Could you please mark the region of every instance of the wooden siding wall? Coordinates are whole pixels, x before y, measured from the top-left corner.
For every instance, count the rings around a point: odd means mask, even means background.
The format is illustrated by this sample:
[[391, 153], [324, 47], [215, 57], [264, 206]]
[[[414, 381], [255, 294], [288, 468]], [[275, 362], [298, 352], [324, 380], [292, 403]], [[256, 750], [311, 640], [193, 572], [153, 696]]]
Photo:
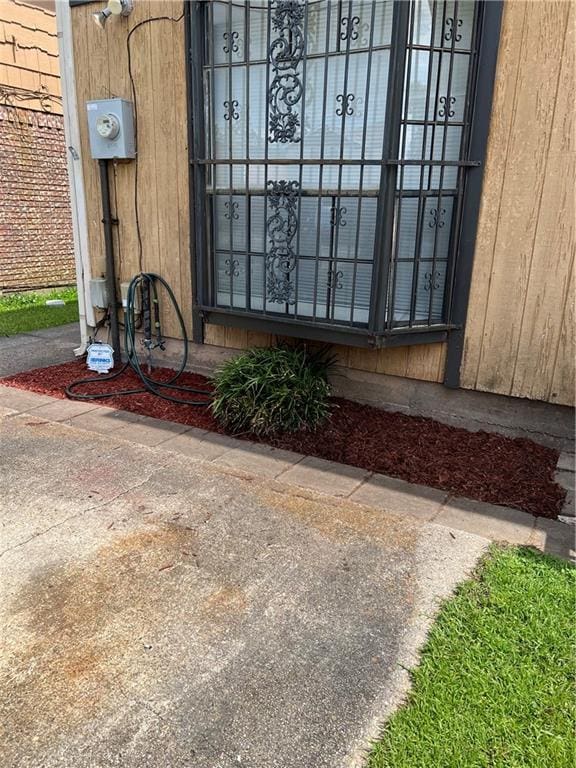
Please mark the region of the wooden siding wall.
[[62, 114], [56, 19], [54, 11], [29, 6], [16, 0], [0, 0], [0, 104], [10, 106]]
[[[184, 21], [154, 20], [139, 27], [130, 38], [131, 64], [136, 94], [137, 114], [138, 162], [116, 163], [111, 168], [112, 209], [118, 221], [115, 240], [118, 279], [124, 282], [142, 270], [161, 274], [172, 286], [191, 333], [191, 296], [189, 242], [189, 214]], [[128, 33], [141, 22], [155, 17], [182, 17], [182, 0], [138, 0], [130, 17], [116, 17], [109, 20], [104, 31], [98, 28], [91, 17], [97, 6], [91, 4], [72, 7], [75, 66], [87, 208], [89, 244], [93, 276], [103, 275], [105, 264], [98, 163], [90, 157], [85, 104], [89, 100], [116, 97], [132, 100], [128, 66]], [[178, 326], [173, 314], [168, 311], [163, 319], [165, 334], [178, 336]], [[142, 247], [142, 261], [140, 265], [135, 212], [135, 181], [138, 185], [138, 207]]]
[[576, 107], [575, 78], [575, 11], [574, 2], [524, 2], [509, 0], [505, 5], [489, 145], [469, 307], [462, 372], [463, 387], [566, 404], [574, 404], [575, 321], [574, 314], [574, 244], [576, 157], [574, 116]]
[[[570, 123], [574, 105], [572, 4], [567, 2], [506, 0], [492, 123], [462, 373], [465, 387], [573, 404], [574, 377], [573, 370], [573, 209], [574, 149]], [[138, 115], [138, 186], [144, 269], [160, 272], [173, 286], [186, 318], [190, 323], [190, 291], [184, 23], [163, 20], [141, 26], [132, 37], [132, 67], [136, 84]], [[72, 8], [78, 102], [115, 95], [131, 99], [126, 41], [129, 30], [142, 20], [159, 16], [181, 16], [181, 0], [138, 0], [130, 17], [111, 20], [103, 33], [90, 19], [93, 5]], [[357, 369], [431, 381], [442, 381], [446, 349], [443, 343], [374, 351], [337, 346], [341, 364]], [[134, 163], [118, 164], [114, 170], [113, 197], [119, 222], [117, 241], [120, 279], [126, 280], [139, 270], [134, 211]], [[94, 275], [102, 273], [104, 263], [97, 163], [90, 159], [84, 112], [81, 125], [89, 225], [89, 239]], [[235, 348], [271, 343], [270, 335], [207, 325], [205, 343]], [[166, 330], [176, 335], [177, 329], [168, 324]]]

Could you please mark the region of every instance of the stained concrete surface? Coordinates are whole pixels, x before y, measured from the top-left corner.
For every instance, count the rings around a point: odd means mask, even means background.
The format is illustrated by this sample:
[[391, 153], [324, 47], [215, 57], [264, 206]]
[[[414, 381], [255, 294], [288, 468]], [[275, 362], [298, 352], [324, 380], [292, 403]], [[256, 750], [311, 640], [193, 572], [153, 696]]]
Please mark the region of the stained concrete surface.
[[1, 699], [0, 704], [0, 764], [5, 768], [238, 768], [339, 768], [362, 765], [365, 749], [384, 718], [399, 703], [408, 683], [405, 668], [413, 664], [436, 606], [473, 567], [487, 540], [367, 507], [251, 478], [156, 447], [139, 446], [117, 438], [50, 422], [32, 414], [5, 414], [0, 435], [0, 505], [2, 522], [0, 552]]

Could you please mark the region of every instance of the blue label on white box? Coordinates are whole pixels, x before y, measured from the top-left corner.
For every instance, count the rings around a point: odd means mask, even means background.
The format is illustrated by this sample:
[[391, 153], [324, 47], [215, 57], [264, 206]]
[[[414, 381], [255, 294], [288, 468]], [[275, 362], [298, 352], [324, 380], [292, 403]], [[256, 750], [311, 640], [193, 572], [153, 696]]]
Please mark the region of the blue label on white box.
[[102, 343], [94, 343], [89, 346], [87, 350], [87, 364], [89, 370], [104, 374], [108, 373], [114, 366], [114, 353], [113, 349], [110, 345]]

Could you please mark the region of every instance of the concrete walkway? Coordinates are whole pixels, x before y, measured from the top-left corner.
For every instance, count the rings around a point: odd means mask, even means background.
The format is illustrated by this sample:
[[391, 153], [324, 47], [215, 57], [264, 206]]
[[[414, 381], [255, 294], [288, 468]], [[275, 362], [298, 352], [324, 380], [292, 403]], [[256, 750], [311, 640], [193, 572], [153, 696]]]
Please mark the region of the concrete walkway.
[[[248, 479], [272, 480], [284, 487], [311, 491], [345, 499], [406, 518], [443, 525], [452, 531], [462, 531], [479, 535], [491, 540], [537, 547], [543, 551], [574, 560], [574, 527], [558, 521], [548, 520], [519, 510], [452, 496], [447, 492], [406, 482], [353, 467], [266, 446], [98, 405], [94, 402], [79, 402], [52, 398], [0, 385], [0, 407], [8, 408], [10, 413], [27, 413], [43, 420], [57, 422], [149, 447], [160, 447], [164, 450], [177, 453], [197, 462], [207, 463]], [[567, 485], [569, 495], [565, 513], [574, 515], [574, 462], [570, 455], [560, 455], [558, 479]]]
[[13, 375], [19, 372], [34, 368], [52, 365], [74, 360], [73, 349], [80, 345], [80, 332], [78, 323], [74, 323], [53, 327], [7, 337], [0, 337], [0, 377]]
[[474, 566], [492, 536], [509, 541], [530, 542], [550, 551], [569, 551], [572, 527], [539, 520], [515, 511], [446, 498], [444, 494], [339, 466], [89, 404], [58, 400], [2, 386], [0, 390], [2, 535], [0, 558], [2, 648], [1, 763], [7, 768], [145, 768], [233, 768], [341, 768], [362, 765], [365, 750], [383, 720], [401, 700], [408, 683], [406, 668], [413, 665], [437, 605]]

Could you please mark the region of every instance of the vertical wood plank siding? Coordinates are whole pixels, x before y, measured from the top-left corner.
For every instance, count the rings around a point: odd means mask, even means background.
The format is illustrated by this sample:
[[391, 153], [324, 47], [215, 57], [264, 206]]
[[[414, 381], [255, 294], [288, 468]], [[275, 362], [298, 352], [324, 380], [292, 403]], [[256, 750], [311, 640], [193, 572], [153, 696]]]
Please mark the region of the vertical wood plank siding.
[[[142, 269], [162, 274], [173, 288], [191, 334], [191, 304], [189, 236], [187, 135], [184, 36], [184, 18], [177, 22], [157, 20], [139, 27], [130, 39], [132, 70], [135, 84], [138, 112], [138, 206], [142, 243]], [[132, 100], [128, 68], [127, 36], [143, 20], [164, 16], [178, 18], [184, 13], [182, 0], [138, 0], [130, 17], [111, 18], [104, 31], [97, 28], [91, 17], [95, 7], [91, 4], [72, 7], [75, 65], [84, 171], [87, 200], [90, 255], [95, 277], [104, 273], [104, 254], [97, 160], [91, 160], [84, 105], [87, 100], [116, 97]], [[113, 213], [118, 220], [115, 236], [118, 279], [124, 282], [140, 271], [135, 211], [135, 178], [136, 164], [119, 162], [111, 168], [111, 190]], [[175, 336], [178, 330], [171, 312], [162, 318], [166, 334]]]
[[[529, 2], [507, 0], [505, 7], [499, 60], [462, 369], [463, 387], [569, 404], [574, 400], [574, 65], [574, 4], [552, 0]], [[191, 332], [184, 22], [155, 21], [138, 29], [131, 38], [132, 64], [138, 100], [138, 187], [144, 270], [158, 271], [172, 284]], [[132, 99], [128, 75], [126, 40], [129, 30], [145, 18], [181, 15], [183, 6], [180, 0], [139, 0], [128, 19], [111, 19], [104, 33], [91, 21], [92, 5], [72, 8], [79, 103], [112, 95]], [[341, 364], [362, 370], [432, 381], [443, 379], [446, 350], [443, 343], [375, 351], [336, 346]], [[126, 280], [139, 270], [134, 210], [134, 162], [115, 167], [113, 196], [119, 221], [117, 239], [120, 278]], [[85, 115], [80, 115], [89, 217], [89, 237], [94, 274], [101, 274], [104, 263], [96, 162], [89, 158]], [[271, 343], [272, 335], [207, 325], [204, 342], [234, 348]], [[166, 331], [176, 333], [172, 318], [166, 318]]]
[[515, 0], [505, 5], [491, 128], [466, 333], [462, 377], [463, 387], [566, 404], [574, 404], [574, 212], [575, 208], [574, 83], [575, 64], [574, 3], [560, 1], [522, 2]]

